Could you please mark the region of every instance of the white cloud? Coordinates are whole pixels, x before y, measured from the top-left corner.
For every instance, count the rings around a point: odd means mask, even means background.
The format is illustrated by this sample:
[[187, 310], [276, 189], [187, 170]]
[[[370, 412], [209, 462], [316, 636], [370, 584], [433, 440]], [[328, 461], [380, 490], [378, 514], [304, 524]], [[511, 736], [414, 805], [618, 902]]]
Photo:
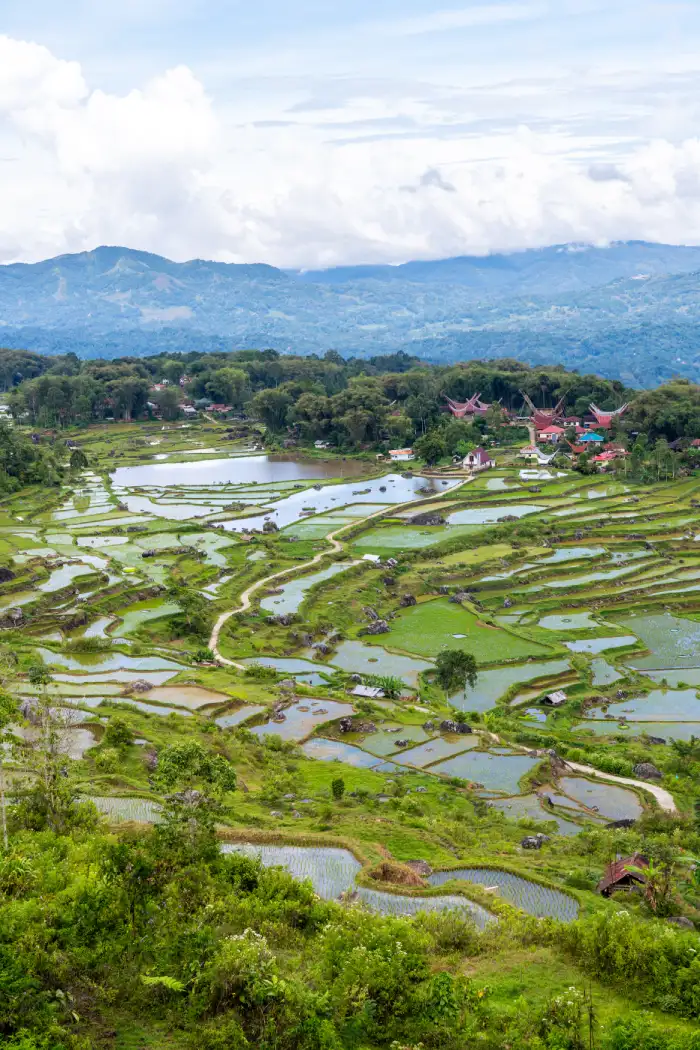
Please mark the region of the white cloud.
[[[636, 110], [629, 114], [629, 76], [599, 72], [573, 85], [560, 75], [491, 85], [396, 87], [383, 92], [379, 81], [333, 91], [329, 109], [304, 106], [304, 81], [295, 85], [296, 121], [283, 120], [290, 101], [282, 89], [277, 103], [266, 96], [258, 106], [250, 93], [237, 105], [235, 94], [219, 105], [189, 68], [179, 65], [120, 95], [89, 86], [78, 64], [62, 60], [40, 45], [0, 37], [0, 261], [31, 260], [108, 243], [129, 245], [184, 259], [196, 256], [304, 267], [506, 250], [574, 240], [605, 241], [629, 237], [700, 243], [700, 143], [680, 115], [674, 140], [648, 133], [661, 106], [668, 106], [659, 69], [634, 80]], [[679, 114], [696, 94], [697, 74], [686, 68], [678, 82]]]

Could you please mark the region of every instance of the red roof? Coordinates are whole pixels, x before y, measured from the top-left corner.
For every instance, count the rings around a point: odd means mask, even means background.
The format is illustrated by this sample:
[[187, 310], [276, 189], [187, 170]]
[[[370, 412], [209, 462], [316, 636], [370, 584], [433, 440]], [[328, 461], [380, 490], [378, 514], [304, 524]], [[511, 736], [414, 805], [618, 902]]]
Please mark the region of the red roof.
[[614, 451], [606, 451], [594, 457], [594, 462], [607, 462], [613, 460], [617, 458], [617, 453]]
[[691, 443], [692, 447], [696, 448], [700, 447], [700, 439], [696, 438]]
[[564, 433], [564, 428], [555, 425], [551, 425], [540, 431], [539, 432], [540, 436], [545, 435], [560, 435]]
[[617, 860], [607, 866], [605, 874], [597, 886], [598, 892], [603, 893], [613, 887], [625, 878], [629, 877], [642, 884], [645, 880], [644, 875], [630, 870], [632, 868], [648, 868], [648, 860], [641, 854], [637, 853], [629, 857]]

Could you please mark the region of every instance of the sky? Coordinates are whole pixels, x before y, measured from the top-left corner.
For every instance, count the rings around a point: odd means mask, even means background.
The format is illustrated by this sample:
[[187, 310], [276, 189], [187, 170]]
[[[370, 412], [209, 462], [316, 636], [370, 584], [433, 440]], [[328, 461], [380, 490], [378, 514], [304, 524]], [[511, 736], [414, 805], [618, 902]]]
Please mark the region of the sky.
[[201, 258], [307, 268], [519, 250], [552, 244], [633, 239], [700, 244], [700, 1], [691, 0], [220, 0], [0, 0], [0, 263], [36, 260], [113, 243], [182, 259]]

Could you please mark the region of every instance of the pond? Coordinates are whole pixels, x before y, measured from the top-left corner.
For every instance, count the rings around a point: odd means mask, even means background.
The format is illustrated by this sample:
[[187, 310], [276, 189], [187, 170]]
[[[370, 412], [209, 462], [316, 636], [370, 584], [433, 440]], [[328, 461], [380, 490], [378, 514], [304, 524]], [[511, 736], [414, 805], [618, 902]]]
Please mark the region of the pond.
[[307, 757], [323, 761], [336, 761], [360, 768], [374, 769], [384, 772], [395, 771], [398, 767], [395, 763], [387, 762], [380, 758], [367, 752], [352, 744], [337, 740], [313, 737], [302, 744], [302, 749]]
[[564, 612], [560, 614], [554, 614], [548, 615], [539, 620], [537, 626], [548, 630], [564, 631], [587, 630], [594, 630], [598, 628], [599, 624], [593, 619], [591, 612]]
[[232, 698], [228, 695], [197, 686], [175, 685], [177, 686], [163, 686], [152, 689], [147, 695], [149, 700], [162, 704], [171, 704], [193, 710], [209, 706], [218, 706], [229, 703]]
[[274, 668], [281, 673], [293, 676], [310, 675], [314, 673], [321, 673], [332, 674], [333, 669], [327, 665], [300, 658], [292, 658], [259, 656], [252, 658], [246, 658], [240, 662], [248, 666], [257, 665]]
[[669, 741], [674, 739], [688, 741], [693, 737], [700, 740], [700, 722], [627, 722], [628, 729], [622, 730], [616, 721], [597, 721], [587, 720], [573, 727], [578, 731], [590, 730], [597, 735], [610, 735], [627, 734], [631, 736], [640, 736], [644, 734]]
[[299, 481], [319, 479], [358, 478], [367, 472], [367, 464], [357, 460], [308, 460], [292, 455], [256, 455], [201, 462], [170, 464], [162, 463], [118, 468], [111, 476], [114, 485], [126, 487], [159, 486], [165, 487], [189, 485], [198, 486], [204, 485], [257, 483], [261, 485], [283, 481]]
[[700, 689], [700, 668], [695, 667], [684, 668], [675, 670], [669, 669], [654, 671], [644, 671], [645, 676], [659, 683], [664, 682], [671, 688], [675, 688], [687, 686], [694, 686]]
[[310, 700], [300, 699], [283, 710], [284, 721], [269, 721], [265, 725], [252, 728], [251, 732], [258, 736], [276, 735], [285, 740], [301, 741], [308, 737], [321, 724], [354, 714], [353, 705], [330, 700]]
[[330, 658], [334, 666], [346, 671], [364, 674], [389, 675], [401, 678], [408, 686], [416, 687], [418, 680], [418, 675], [423, 671], [430, 669], [432, 665], [426, 661], [411, 657], [390, 653], [379, 646], [366, 646], [361, 641], [347, 640], [341, 643], [336, 652]]
[[123, 670], [112, 670], [105, 672], [90, 672], [77, 675], [68, 673], [58, 673], [53, 676], [55, 681], [61, 683], [69, 683], [78, 686], [88, 683], [97, 683], [116, 682], [130, 684], [140, 680], [148, 682], [154, 686], [160, 686], [176, 675], [177, 671], [144, 672]]
[[397, 750], [397, 740], [407, 740], [414, 744], [420, 744], [428, 739], [428, 733], [419, 725], [405, 725], [397, 723], [388, 723], [374, 733], [365, 735], [362, 740], [363, 747], [378, 756], [386, 756], [394, 754]]
[[[404, 478], [400, 475], [386, 475], [375, 480], [345, 484], [326, 485], [321, 488], [295, 492], [266, 509], [266, 514], [226, 521], [221, 524], [228, 531], [242, 532], [251, 529], [262, 529], [265, 516], [269, 517], [281, 529], [304, 519], [303, 508], [312, 505], [318, 515], [354, 503], [387, 505], [405, 503], [447, 491], [447, 482], [433, 478], [429, 479], [419, 476]], [[328, 532], [341, 528], [346, 522], [342, 521], [335, 525], [331, 525], [324, 531]], [[373, 508], [368, 506], [367, 514], [371, 513]], [[309, 522], [313, 524], [316, 519], [312, 517]]]
[[221, 848], [224, 853], [241, 853], [250, 857], [258, 857], [265, 867], [285, 867], [295, 879], [310, 880], [316, 893], [324, 900], [335, 900], [349, 891], [355, 891], [360, 901], [370, 908], [383, 914], [413, 916], [421, 911], [456, 910], [469, 913], [479, 928], [484, 928], [488, 921], [497, 921], [486, 909], [460, 896], [411, 897], [379, 891], [356, 885], [356, 879], [362, 867], [349, 850], [327, 847], [280, 846], [224, 843]]
[[122, 621], [120, 629], [123, 633], [128, 634], [132, 633], [145, 623], [154, 620], [174, 615], [180, 611], [180, 607], [174, 602], [159, 601], [146, 603], [137, 603], [125, 610], [121, 610], [116, 614]]
[[538, 765], [541, 760], [527, 755], [513, 754], [506, 755], [480, 751], [470, 751], [447, 760], [431, 768], [430, 772], [453, 777], [457, 777], [480, 784], [487, 790], [512, 795], [518, 793], [520, 779]]
[[497, 870], [474, 868], [464, 868], [433, 873], [428, 879], [429, 885], [437, 887], [455, 879], [465, 881], [487, 887], [498, 887], [500, 897], [515, 907], [539, 918], [553, 918], [563, 922], [572, 922], [577, 918], [579, 909], [578, 903], [570, 896], [558, 890], [546, 887], [511, 873]]
[[70, 655], [59, 653], [43, 648], [37, 648], [36, 654], [45, 664], [61, 666], [69, 670], [100, 672], [119, 669], [143, 671], [151, 671], [173, 669], [178, 672], [184, 670], [183, 666], [173, 661], [158, 657], [136, 657], [126, 656], [120, 653], [106, 654], [93, 654], [89, 653]]
[[544, 558], [541, 564], [544, 566], [548, 566], [565, 562], [604, 555], [606, 552], [606, 548], [599, 546], [593, 546], [591, 547], [573, 547], [559, 548], [551, 556]]
[[317, 584], [329, 579], [345, 571], [355, 563], [349, 562], [336, 562], [322, 570], [307, 576], [303, 576], [282, 585], [279, 589], [281, 593], [264, 597], [259, 604], [261, 608], [276, 615], [296, 612], [310, 589]]
[[616, 618], [616, 622], [635, 633], [650, 651], [651, 655], [644, 657], [632, 657], [633, 667], [641, 669], [651, 669], [693, 667], [697, 665], [700, 648], [700, 623], [664, 612], [656, 614], [629, 615], [624, 617]]
[[409, 765], [419, 768], [424, 768], [465, 751], [479, 746], [482, 738], [477, 734], [454, 735], [437, 737], [393, 755], [394, 759], [404, 765]]
[[638, 644], [636, 636], [622, 636], [620, 637], [607, 637], [584, 640], [570, 641], [564, 643], [572, 652], [597, 654], [607, 650], [629, 646]]
[[254, 715], [264, 712], [267, 709], [261, 705], [254, 705], [250, 704], [226, 713], [215, 718], [214, 721], [219, 727], [226, 729], [235, 727], [246, 721]]
[[581, 826], [558, 815], [543, 809], [536, 794], [528, 794], [499, 799], [489, 800], [489, 807], [496, 809], [504, 814], [510, 820], [516, 821], [526, 818], [545, 823], [552, 821], [556, 823], [558, 833], [567, 836], [579, 834], [583, 830]]
[[[649, 721], [684, 722], [700, 720], [700, 701], [694, 688], [685, 690], [654, 690], [645, 696], [611, 703], [607, 707], [607, 714], [618, 720], [621, 716], [633, 721]], [[596, 719], [605, 719], [605, 713], [600, 709], [591, 709], [589, 717]]]
[[512, 686], [538, 679], [562, 674], [571, 669], [568, 660], [551, 660], [490, 669], [479, 672], [477, 683], [473, 688], [468, 686], [464, 694], [461, 691], [450, 697], [450, 703], [462, 710], [482, 712], [489, 710], [495, 706], [497, 700], [507, 692]]
[[581, 777], [562, 777], [558, 783], [562, 791], [576, 801], [591, 809], [595, 809], [612, 821], [624, 819], [636, 819], [643, 813], [643, 808], [636, 795], [633, 791], [611, 784], [594, 783]]
[[595, 686], [602, 686], [611, 684], [623, 677], [617, 669], [602, 658], [596, 658], [591, 661], [590, 665], [592, 672], [592, 684]]
[[545, 510], [545, 506], [521, 504], [514, 504], [510, 506], [468, 508], [453, 512], [446, 517], [449, 525], [480, 525], [497, 523], [499, 518], [506, 516], [519, 518]]

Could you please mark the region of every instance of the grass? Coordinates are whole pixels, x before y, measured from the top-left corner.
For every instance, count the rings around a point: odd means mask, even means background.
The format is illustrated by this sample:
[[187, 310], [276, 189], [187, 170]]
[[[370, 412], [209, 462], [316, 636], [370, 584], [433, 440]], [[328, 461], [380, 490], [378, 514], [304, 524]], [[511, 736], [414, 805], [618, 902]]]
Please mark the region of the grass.
[[[458, 604], [451, 603], [445, 598], [422, 603], [401, 613], [392, 624], [390, 635], [383, 640], [392, 647], [427, 657], [435, 657], [441, 649], [454, 648], [472, 652], [480, 664], [487, 664], [547, 655], [552, 651], [545, 646], [502, 629], [489, 626], [479, 619], [478, 615]], [[465, 635], [463, 639], [455, 638], [456, 633]]]

